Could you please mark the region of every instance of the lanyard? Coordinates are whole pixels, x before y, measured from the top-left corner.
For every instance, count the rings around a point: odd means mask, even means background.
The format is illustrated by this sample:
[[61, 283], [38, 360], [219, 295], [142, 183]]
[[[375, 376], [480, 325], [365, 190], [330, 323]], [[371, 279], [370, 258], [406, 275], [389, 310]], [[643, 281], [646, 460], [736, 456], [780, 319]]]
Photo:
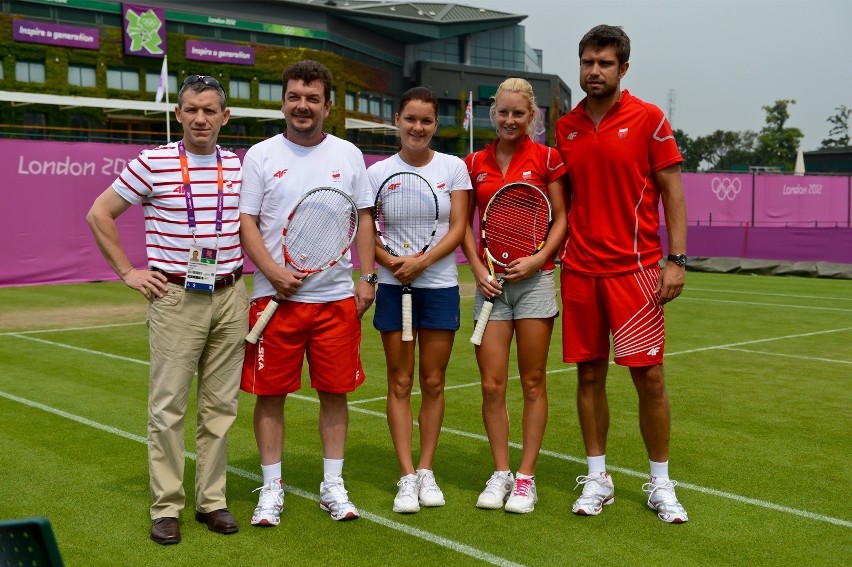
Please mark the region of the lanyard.
[[[196, 225], [195, 212], [192, 197], [188, 161], [184, 145], [182, 141], [178, 143], [178, 148], [184, 192], [187, 208], [188, 222], [189, 228], [195, 240]], [[217, 186], [218, 190], [216, 216], [216, 231], [217, 241], [222, 231], [222, 223], [224, 203], [224, 193], [223, 166], [220, 152], [218, 146], [216, 148], [217, 170]]]

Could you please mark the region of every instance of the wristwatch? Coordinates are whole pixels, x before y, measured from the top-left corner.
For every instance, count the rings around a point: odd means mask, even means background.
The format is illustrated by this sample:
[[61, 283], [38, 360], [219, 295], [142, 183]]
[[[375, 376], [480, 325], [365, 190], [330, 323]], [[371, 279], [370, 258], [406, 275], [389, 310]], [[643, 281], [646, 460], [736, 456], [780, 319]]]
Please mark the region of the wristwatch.
[[688, 261], [688, 257], [684, 254], [669, 254], [667, 257], [667, 261], [670, 261], [681, 267], [685, 267]]
[[364, 281], [372, 285], [376, 285], [378, 281], [378, 277], [376, 273], [372, 273], [368, 274], [364, 274], [360, 275], [359, 280]]

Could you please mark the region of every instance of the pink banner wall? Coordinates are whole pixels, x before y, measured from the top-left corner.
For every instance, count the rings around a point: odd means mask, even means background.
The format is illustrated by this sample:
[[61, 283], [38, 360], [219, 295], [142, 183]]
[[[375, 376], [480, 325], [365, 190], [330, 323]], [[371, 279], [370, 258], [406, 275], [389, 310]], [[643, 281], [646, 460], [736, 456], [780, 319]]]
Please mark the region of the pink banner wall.
[[[112, 183], [127, 162], [147, 146], [111, 144], [52, 142], [0, 139], [0, 200], [3, 216], [0, 227], [7, 258], [0, 274], [0, 286], [113, 280], [117, 278], [101, 255], [85, 221], [85, 216], [95, 198]], [[849, 177], [783, 176], [757, 176], [755, 203], [762, 212], [754, 218], [760, 222], [802, 224], [813, 227], [813, 218], [820, 220], [820, 227], [838, 225], [845, 228], [824, 228], [717, 230], [726, 227], [737, 228], [751, 222], [752, 175], [684, 174], [684, 181], [690, 225], [690, 254], [696, 256], [728, 256], [786, 260], [852, 262], [852, 230], [849, 226]], [[132, 207], [117, 220], [121, 239], [135, 266], [145, 266], [144, 226], [141, 207]], [[368, 165], [387, 157], [368, 155], [364, 159]], [[712, 216], [712, 230], [704, 230]], [[247, 272], [254, 268], [247, 261]]]
[[773, 176], [755, 176], [754, 226], [848, 226], [849, 218], [849, 178], [841, 177], [805, 176]]
[[748, 174], [684, 173], [683, 178], [689, 225], [742, 226], [747, 222], [753, 226], [782, 227], [786, 226], [821, 227], [850, 226], [850, 178], [837, 176], [755, 175]]
[[748, 174], [707, 174], [683, 173], [683, 180], [689, 224], [708, 225], [739, 225], [751, 221], [752, 197], [752, 176]]
[[[852, 229], [846, 228], [765, 227], [737, 226], [688, 226], [687, 245], [690, 257], [723, 257], [800, 262], [824, 262], [852, 264]], [[664, 248], [666, 248], [666, 236], [664, 226], [660, 232]]]
[[[95, 198], [111, 185], [128, 160], [139, 154], [140, 146], [88, 143], [57, 143], [16, 140], [0, 140], [0, 170], [3, 176], [0, 192], [4, 221], [0, 229], [7, 254], [12, 255], [0, 275], [0, 285], [70, 282], [116, 279], [115, 275], [101, 255], [85, 220], [85, 216]], [[133, 207], [117, 220], [122, 242], [134, 265], [143, 267], [147, 263], [141, 207]]]

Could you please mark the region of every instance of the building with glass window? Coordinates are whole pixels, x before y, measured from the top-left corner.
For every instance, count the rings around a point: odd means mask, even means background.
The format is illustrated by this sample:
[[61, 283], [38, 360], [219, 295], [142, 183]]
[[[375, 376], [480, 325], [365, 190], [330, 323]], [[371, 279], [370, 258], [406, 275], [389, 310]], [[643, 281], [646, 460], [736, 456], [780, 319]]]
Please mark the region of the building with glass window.
[[[571, 91], [558, 76], [542, 73], [542, 52], [527, 45], [522, 15], [447, 3], [383, 2], [356, 0], [242, 0], [238, 2], [193, 2], [145, 0], [132, 4], [99, 0], [5, 0], [0, 3], [0, 46], [0, 137], [152, 143], [163, 142], [167, 128], [165, 110], [173, 107], [179, 83], [189, 74], [209, 74], [221, 82], [228, 96], [233, 118], [222, 131], [222, 143], [234, 147], [246, 147], [283, 129], [281, 71], [290, 63], [307, 57], [324, 63], [334, 72], [333, 107], [326, 129], [351, 140], [370, 153], [395, 151], [394, 113], [401, 93], [414, 85], [430, 86], [439, 97], [439, 130], [434, 147], [461, 155], [469, 152], [469, 133], [463, 127], [468, 99], [472, 96], [472, 124], [476, 148], [494, 138], [487, 111], [497, 86], [508, 76], [522, 76], [532, 83], [545, 118], [539, 140], [550, 141], [557, 119], [571, 108]], [[167, 60], [165, 101], [155, 102], [166, 56]]]

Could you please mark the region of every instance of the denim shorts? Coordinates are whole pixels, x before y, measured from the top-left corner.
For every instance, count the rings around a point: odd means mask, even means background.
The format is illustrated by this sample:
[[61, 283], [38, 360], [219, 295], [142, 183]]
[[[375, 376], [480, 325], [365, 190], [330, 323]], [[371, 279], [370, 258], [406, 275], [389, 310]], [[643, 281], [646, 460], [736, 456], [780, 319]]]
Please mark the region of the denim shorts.
[[[412, 327], [416, 329], [451, 330], [456, 332], [460, 327], [460, 295], [458, 286], [446, 288], [412, 288]], [[389, 284], [379, 284], [377, 291], [373, 324], [376, 329], [382, 332], [401, 331], [402, 327], [402, 286]]]

